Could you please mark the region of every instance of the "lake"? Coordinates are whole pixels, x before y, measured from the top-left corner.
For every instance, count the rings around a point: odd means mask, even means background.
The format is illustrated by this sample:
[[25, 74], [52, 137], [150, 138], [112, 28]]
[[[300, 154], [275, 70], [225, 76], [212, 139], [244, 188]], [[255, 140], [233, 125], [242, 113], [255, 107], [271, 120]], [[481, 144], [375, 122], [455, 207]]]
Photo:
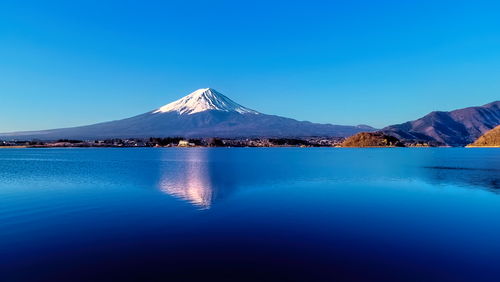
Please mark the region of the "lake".
[[500, 281], [500, 148], [372, 148], [368, 149], [326, 148], [83, 148], [79, 149], [0, 149], [0, 281], [13, 281], [267, 281]]

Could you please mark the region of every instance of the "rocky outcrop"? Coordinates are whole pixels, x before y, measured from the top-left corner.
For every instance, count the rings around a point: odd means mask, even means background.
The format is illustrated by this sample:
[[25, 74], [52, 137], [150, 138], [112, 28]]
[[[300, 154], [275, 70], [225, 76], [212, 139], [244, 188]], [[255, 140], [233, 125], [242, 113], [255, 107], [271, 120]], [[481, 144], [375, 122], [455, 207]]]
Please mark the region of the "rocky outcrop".
[[404, 144], [400, 140], [395, 137], [384, 134], [380, 132], [362, 132], [352, 136], [348, 138], [343, 142], [341, 143], [340, 147], [404, 147]]
[[469, 145], [469, 147], [500, 147], [500, 125], [498, 125], [498, 126], [491, 130], [487, 132], [476, 140], [475, 142]]

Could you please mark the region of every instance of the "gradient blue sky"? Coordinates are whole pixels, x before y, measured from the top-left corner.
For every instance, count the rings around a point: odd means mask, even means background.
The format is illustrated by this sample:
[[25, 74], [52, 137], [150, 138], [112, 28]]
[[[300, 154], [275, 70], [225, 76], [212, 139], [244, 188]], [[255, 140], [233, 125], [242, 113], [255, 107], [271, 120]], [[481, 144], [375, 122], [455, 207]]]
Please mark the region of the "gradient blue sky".
[[367, 124], [378, 127], [414, 119], [433, 110], [445, 110], [483, 104], [500, 99], [500, 1], [352, 1], [48, 1], [0, 1], [0, 132], [65, 127], [124, 118], [151, 110], [181, 97], [199, 88], [213, 87], [243, 105], [262, 112], [317, 122], [343, 124]]

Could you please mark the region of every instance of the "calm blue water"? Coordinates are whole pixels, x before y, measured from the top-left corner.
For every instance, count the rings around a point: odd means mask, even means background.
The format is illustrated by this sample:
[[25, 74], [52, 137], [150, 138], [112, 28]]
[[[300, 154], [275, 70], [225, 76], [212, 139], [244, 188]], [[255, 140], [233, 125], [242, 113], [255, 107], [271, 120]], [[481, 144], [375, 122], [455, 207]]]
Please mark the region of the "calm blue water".
[[228, 281], [323, 281], [346, 280], [383, 281], [500, 281], [500, 149], [433, 148], [397, 149], [283, 148], [169, 148], [119, 149], [0, 149], [0, 281], [123, 281], [127, 280], [146, 281], [157, 280], [170, 281], [209, 280]]

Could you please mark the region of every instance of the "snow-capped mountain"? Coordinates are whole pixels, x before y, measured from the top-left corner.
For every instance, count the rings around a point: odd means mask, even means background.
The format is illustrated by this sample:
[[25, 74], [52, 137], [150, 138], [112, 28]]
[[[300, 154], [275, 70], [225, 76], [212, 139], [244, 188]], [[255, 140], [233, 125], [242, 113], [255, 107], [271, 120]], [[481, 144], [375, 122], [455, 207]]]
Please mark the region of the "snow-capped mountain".
[[184, 97], [178, 100], [163, 106], [153, 113], [159, 113], [176, 112], [180, 114], [193, 114], [209, 110], [214, 110], [228, 112], [237, 112], [241, 114], [258, 114], [258, 112], [244, 107], [238, 104], [222, 94], [211, 88], [206, 88], [202, 89], [199, 89]]
[[329, 136], [342, 137], [349, 136], [362, 131], [374, 131], [371, 127], [363, 125], [357, 126], [349, 126], [311, 123], [278, 116], [263, 114], [238, 104], [222, 94], [211, 88], [205, 88], [197, 90], [178, 100], [144, 114], [125, 119], [78, 127], [39, 131], [19, 132], [0, 134], [0, 139], [35, 139], [48, 140], [64, 138], [79, 139], [110, 138], [120, 138], [171, 137], [175, 136], [188, 137], [292, 137], [317, 136]]

